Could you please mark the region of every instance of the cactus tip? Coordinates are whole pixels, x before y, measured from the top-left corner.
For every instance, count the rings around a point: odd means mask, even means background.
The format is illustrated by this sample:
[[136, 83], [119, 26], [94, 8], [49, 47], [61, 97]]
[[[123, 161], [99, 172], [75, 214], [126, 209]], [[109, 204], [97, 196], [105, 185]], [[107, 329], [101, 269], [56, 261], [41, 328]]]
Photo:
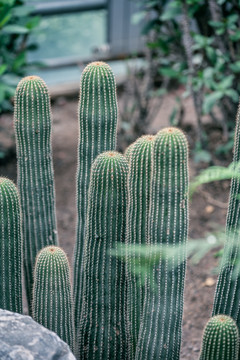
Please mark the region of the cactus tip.
[[29, 75], [31, 76], [27, 76], [23, 79], [28, 80], [35, 80], [40, 79], [40, 77], [35, 75]]
[[154, 135], [147, 135], [147, 140], [152, 141], [154, 140]]

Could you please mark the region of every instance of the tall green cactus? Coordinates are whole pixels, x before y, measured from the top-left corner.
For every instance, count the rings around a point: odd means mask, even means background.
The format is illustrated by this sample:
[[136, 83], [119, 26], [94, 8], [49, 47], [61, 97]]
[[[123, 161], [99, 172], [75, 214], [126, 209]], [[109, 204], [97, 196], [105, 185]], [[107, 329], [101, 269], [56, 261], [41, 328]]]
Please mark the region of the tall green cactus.
[[54, 246], [48, 246], [40, 251], [36, 259], [34, 274], [33, 299], [33, 319], [45, 327], [58, 334], [59, 337], [68, 344], [74, 352], [75, 340], [75, 336], [72, 292], [70, 280], [70, 272], [68, 260], [66, 254], [61, 248]]
[[86, 235], [84, 254], [84, 268], [83, 299], [79, 332], [79, 359], [129, 359], [128, 352], [128, 340], [125, 317], [126, 303], [126, 286], [125, 263], [115, 256], [117, 245], [125, 242], [127, 195], [127, 173], [128, 167], [127, 162], [123, 156], [116, 152], [108, 152], [98, 155], [92, 166], [91, 177], [89, 189], [89, 199], [87, 216]]
[[175, 128], [168, 128], [159, 132], [156, 136], [153, 149], [152, 177], [149, 218], [149, 252], [150, 264], [153, 264], [152, 270], [149, 276], [144, 298], [143, 313], [135, 359], [149, 359], [175, 360], [179, 359], [181, 336], [181, 330], [183, 307], [183, 295], [186, 265], [186, 245], [188, 230], [188, 148], [187, 141], [183, 133]]
[[42, 79], [36, 76], [30, 76], [22, 79], [18, 85], [15, 96], [14, 121], [16, 137], [17, 153], [18, 177], [18, 185], [22, 209], [23, 217], [24, 255], [25, 279], [28, 303], [31, 306], [31, 302], [33, 279], [33, 271], [35, 262], [35, 258], [40, 249], [48, 245], [52, 245], [57, 244], [57, 233], [55, 207], [55, 197], [52, 158], [51, 139], [51, 123], [50, 100], [48, 90], [46, 85]]
[[127, 297], [128, 306], [127, 311], [129, 319], [130, 328], [133, 345], [133, 349], [135, 350], [137, 342], [140, 323], [142, 316], [142, 311], [144, 292], [141, 265], [141, 254], [135, 252], [135, 247], [141, 245], [146, 245], [148, 242], [148, 219], [150, 195], [152, 155], [152, 150], [154, 142], [154, 136], [147, 135], [141, 137], [134, 143], [130, 147], [128, 151], [129, 164], [128, 187], [129, 194], [127, 218], [127, 246], [129, 246], [131, 251], [129, 254], [127, 262], [127, 274], [128, 278]]
[[15, 312], [22, 313], [23, 309], [22, 296], [22, 274], [23, 262], [22, 257], [23, 253], [23, 249], [20, 206], [18, 192], [16, 187], [13, 182], [8, 179], [0, 177], [0, 308], [9, 310]]
[[[219, 276], [216, 289], [213, 310], [213, 315], [220, 314], [225, 314], [231, 316], [236, 322], [239, 328], [240, 326], [240, 265], [239, 261], [240, 255], [240, 243], [239, 239], [240, 229], [240, 181], [238, 178], [234, 177], [231, 182], [231, 186], [226, 225], [226, 238]], [[240, 162], [240, 105], [239, 105], [236, 122], [233, 162]]]
[[204, 330], [200, 359], [201, 360], [239, 360], [239, 335], [238, 328], [235, 322], [231, 317], [224, 315], [218, 315], [211, 318], [208, 322]]
[[87, 206], [87, 197], [90, 178], [90, 170], [93, 160], [102, 152], [115, 149], [116, 144], [117, 111], [116, 88], [115, 79], [112, 70], [108, 64], [101, 62], [93, 62], [88, 65], [83, 72], [80, 87], [80, 94], [78, 115], [79, 119], [79, 139], [78, 158], [77, 181], [77, 227], [76, 240], [74, 254], [74, 290], [75, 312], [75, 320], [77, 325], [80, 318], [81, 299], [82, 289], [82, 275], [84, 240], [86, 218]]

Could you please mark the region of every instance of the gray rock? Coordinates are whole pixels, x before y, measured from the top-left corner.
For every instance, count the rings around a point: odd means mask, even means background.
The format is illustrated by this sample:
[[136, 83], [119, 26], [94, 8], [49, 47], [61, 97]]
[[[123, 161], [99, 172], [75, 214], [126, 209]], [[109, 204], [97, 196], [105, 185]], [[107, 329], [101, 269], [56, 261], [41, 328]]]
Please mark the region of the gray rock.
[[3, 360], [75, 360], [75, 358], [71, 352], [68, 345], [59, 338], [54, 332], [50, 331], [37, 323], [30, 317], [0, 309], [0, 359]]

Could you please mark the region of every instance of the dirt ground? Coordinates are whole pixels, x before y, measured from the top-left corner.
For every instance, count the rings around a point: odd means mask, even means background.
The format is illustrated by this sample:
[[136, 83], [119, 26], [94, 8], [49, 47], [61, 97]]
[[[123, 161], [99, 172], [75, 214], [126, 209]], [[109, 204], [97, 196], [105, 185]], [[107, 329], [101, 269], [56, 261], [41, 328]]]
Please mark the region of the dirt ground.
[[[78, 131], [77, 120], [77, 95], [75, 100], [68, 100], [61, 98], [56, 101], [53, 107], [53, 148], [56, 190], [58, 228], [60, 244], [72, 259], [75, 233], [75, 216], [76, 212], [75, 195], [75, 175], [76, 171]], [[185, 300], [181, 357], [182, 360], [198, 360], [203, 328], [211, 314], [216, 278], [212, 271], [216, 266], [218, 261], [214, 256], [214, 251], [209, 253], [196, 265], [188, 261], [187, 277], [185, 287]], [[190, 205], [190, 228], [189, 237], [195, 239], [202, 237], [207, 231], [211, 232], [215, 226], [224, 227], [226, 215], [229, 190], [229, 181], [207, 185], [199, 192], [194, 195]], [[16, 181], [16, 162], [14, 154], [14, 148], [13, 129], [11, 123], [11, 115], [3, 115], [0, 119], [0, 148], [9, 148], [9, 157], [0, 166], [0, 176], [6, 176]], [[174, 98], [174, 94], [164, 103], [149, 132], [154, 132], [167, 125], [168, 113]], [[185, 123], [194, 121], [194, 114], [191, 104], [189, 104]], [[190, 171], [191, 177], [199, 172], [200, 166], [195, 164], [190, 159]], [[221, 134], [215, 134], [216, 139], [221, 140]], [[188, 138], [192, 143], [191, 133], [187, 133]]]

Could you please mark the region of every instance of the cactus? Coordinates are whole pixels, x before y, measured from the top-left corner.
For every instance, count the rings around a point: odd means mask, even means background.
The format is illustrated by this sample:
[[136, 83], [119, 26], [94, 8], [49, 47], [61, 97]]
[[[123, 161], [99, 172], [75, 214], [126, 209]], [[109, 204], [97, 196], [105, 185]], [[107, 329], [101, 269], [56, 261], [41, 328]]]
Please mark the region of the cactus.
[[[239, 328], [240, 324], [240, 314], [239, 310], [240, 306], [240, 298], [239, 294], [240, 282], [240, 266], [239, 262], [240, 252], [240, 244], [239, 240], [240, 222], [239, 210], [240, 202], [240, 178], [234, 177], [231, 182], [231, 186], [226, 225], [226, 238], [219, 276], [216, 288], [212, 315], [223, 314], [231, 316], [236, 322]], [[239, 105], [236, 122], [235, 138], [234, 149], [233, 162], [240, 162], [240, 105]]]
[[8, 179], [0, 177], [0, 236], [0, 308], [15, 312], [22, 313], [23, 309], [22, 296], [22, 273], [23, 263], [22, 261], [23, 249], [21, 222], [21, 216], [19, 198], [17, 189], [13, 182]]
[[53, 173], [51, 141], [51, 124], [50, 101], [47, 87], [43, 80], [36, 76], [30, 76], [22, 79], [18, 85], [15, 96], [14, 121], [16, 137], [17, 153], [18, 175], [18, 185], [22, 209], [23, 219], [24, 253], [25, 280], [28, 303], [31, 309], [31, 302], [33, 279], [33, 273], [36, 256], [39, 250], [48, 245], [57, 245], [57, 235], [55, 205], [55, 197]]
[[211, 318], [208, 322], [204, 330], [200, 359], [201, 360], [220, 360], [224, 359], [229, 360], [239, 360], [239, 335], [238, 328], [235, 322], [231, 317], [224, 315], [218, 315]]
[[87, 206], [87, 197], [90, 178], [90, 171], [93, 160], [102, 152], [115, 149], [116, 144], [117, 111], [116, 88], [115, 79], [111, 69], [108, 64], [101, 62], [93, 62], [88, 65], [83, 72], [81, 80], [80, 89], [79, 109], [78, 113], [79, 121], [79, 139], [78, 158], [77, 181], [77, 227], [76, 240], [74, 252], [74, 290], [75, 312], [75, 321], [77, 325], [80, 318], [81, 299], [82, 289], [82, 275], [84, 240]]
[[70, 280], [70, 272], [68, 260], [66, 254], [61, 248], [54, 246], [48, 246], [41, 250], [37, 256], [34, 272], [33, 299], [33, 319], [45, 327], [58, 334], [59, 337], [68, 344], [74, 352], [75, 340], [75, 334], [73, 312], [73, 305], [72, 292]]
[[131, 152], [131, 151], [134, 145], [135, 145], [135, 141], [134, 143], [131, 143], [126, 149], [124, 153], [124, 155], [129, 163], [130, 160]]
[[135, 245], [146, 245], [148, 241], [148, 220], [150, 193], [152, 148], [154, 143], [154, 136], [147, 135], [140, 138], [128, 148], [129, 167], [128, 186], [129, 193], [127, 219], [127, 245], [131, 247], [131, 256], [128, 257], [127, 266], [128, 285], [127, 290], [127, 298], [128, 306], [127, 313], [129, 317], [130, 330], [133, 343], [133, 349], [137, 348], [136, 347], [140, 323], [142, 316], [142, 310], [144, 293], [144, 289], [143, 285], [144, 281], [141, 274], [141, 258], [139, 253], [135, 254]]
[[86, 230], [86, 237], [84, 253], [84, 268], [83, 299], [79, 331], [79, 359], [128, 359], [128, 341], [125, 318], [126, 302], [126, 286], [125, 263], [115, 256], [117, 245], [125, 242], [127, 191], [127, 174], [128, 166], [124, 156], [116, 152], [107, 152], [99, 155], [93, 163], [90, 180]]
[[[187, 141], [183, 133], [175, 128], [168, 128], [159, 132], [156, 136], [153, 148], [152, 173], [149, 219], [149, 253], [150, 263], [154, 264], [146, 288], [144, 299], [143, 311], [135, 359], [150, 359], [175, 360], [179, 359], [181, 336], [181, 328], [183, 308], [183, 295], [186, 265], [186, 245], [188, 230], [188, 148]], [[162, 257], [164, 248], [175, 250], [173, 253], [168, 251]]]

